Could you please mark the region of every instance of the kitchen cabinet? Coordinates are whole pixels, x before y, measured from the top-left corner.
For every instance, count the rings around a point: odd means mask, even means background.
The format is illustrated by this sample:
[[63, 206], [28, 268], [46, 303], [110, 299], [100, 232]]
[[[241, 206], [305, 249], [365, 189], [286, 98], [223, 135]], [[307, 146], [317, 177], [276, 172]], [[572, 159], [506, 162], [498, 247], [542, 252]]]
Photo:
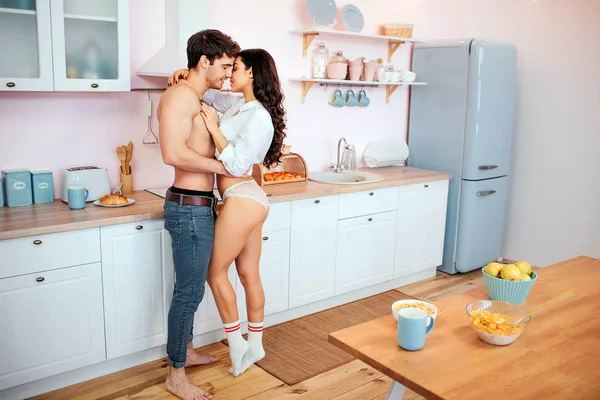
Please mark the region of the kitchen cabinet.
[[37, 0], [32, 5], [31, 9], [24, 9], [0, 7], [0, 90], [21, 91], [54, 91], [52, 57], [52, 42], [50, 8], [50, 0]]
[[0, 279], [0, 390], [79, 368], [105, 360], [105, 348], [101, 267], [100, 262]]
[[334, 296], [335, 282], [335, 269], [337, 233], [338, 195], [292, 201], [291, 214], [289, 291], [289, 307], [292, 308]]
[[91, 0], [36, 0], [28, 9], [0, 8], [0, 54], [11, 54], [10, 57], [0, 57], [0, 90], [11, 91], [130, 91], [129, 30], [129, 2], [114, 0], [95, 1]]
[[408, 274], [439, 266], [442, 262], [448, 191], [448, 180], [443, 180], [429, 183], [410, 185], [399, 187], [399, 193], [394, 278]]
[[166, 273], [163, 269], [163, 256], [162, 251], [163, 235], [169, 233], [164, 231], [162, 221], [156, 220], [111, 226], [101, 228], [103, 288], [104, 299], [107, 357], [111, 359], [161, 345], [166, 343], [167, 325], [167, 296], [172, 295], [172, 291], [168, 291]]
[[393, 279], [394, 265], [394, 255], [396, 243], [396, 233], [397, 211], [386, 212], [342, 220], [338, 221], [335, 285], [335, 295], [339, 295], [387, 281]]
[[[259, 270], [265, 296], [265, 316], [279, 312], [288, 309], [289, 282], [290, 234], [290, 229], [271, 232], [263, 232], [262, 237], [262, 250], [259, 265]], [[247, 316], [245, 296], [245, 292], [241, 282], [238, 277], [237, 290], [238, 307], [241, 321], [247, 321]]]

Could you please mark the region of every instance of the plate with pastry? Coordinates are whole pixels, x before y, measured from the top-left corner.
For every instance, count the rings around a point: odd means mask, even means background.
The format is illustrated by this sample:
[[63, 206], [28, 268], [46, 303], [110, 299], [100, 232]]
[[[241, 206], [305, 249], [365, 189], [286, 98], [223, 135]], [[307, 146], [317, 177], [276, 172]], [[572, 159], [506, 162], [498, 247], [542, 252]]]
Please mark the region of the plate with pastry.
[[95, 205], [105, 207], [122, 207], [130, 205], [136, 202], [135, 200], [127, 197], [121, 194], [115, 194], [110, 194], [103, 196], [94, 202]]

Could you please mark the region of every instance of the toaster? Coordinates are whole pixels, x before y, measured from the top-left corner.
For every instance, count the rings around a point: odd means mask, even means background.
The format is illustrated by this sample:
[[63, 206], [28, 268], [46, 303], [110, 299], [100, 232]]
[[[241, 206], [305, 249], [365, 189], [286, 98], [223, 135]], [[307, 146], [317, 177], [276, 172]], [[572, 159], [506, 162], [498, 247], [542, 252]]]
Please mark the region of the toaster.
[[63, 202], [68, 202], [68, 186], [82, 186], [89, 191], [87, 202], [94, 201], [105, 195], [110, 193], [110, 184], [107, 169], [94, 166], [82, 166], [80, 167], [75, 167], [62, 170], [62, 177], [61, 198]]

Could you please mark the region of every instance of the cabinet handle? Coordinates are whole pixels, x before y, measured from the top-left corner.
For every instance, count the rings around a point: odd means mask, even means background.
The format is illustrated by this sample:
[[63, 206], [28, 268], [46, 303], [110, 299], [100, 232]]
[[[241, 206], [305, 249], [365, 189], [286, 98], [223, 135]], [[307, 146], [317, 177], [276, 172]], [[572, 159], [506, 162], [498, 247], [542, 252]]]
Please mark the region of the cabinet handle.
[[499, 167], [497, 166], [499, 165], [481, 165], [477, 167], [479, 168], [477, 169], [482, 170], [491, 170]]
[[42, 282], [46, 279], [43, 277], [38, 277], [37, 279], [36, 277], [36, 282]]
[[370, 196], [374, 196], [374, 192], [370, 192], [369, 195]]
[[315, 204], [319, 204], [320, 202], [320, 200], [315, 200], [314, 202]]
[[13, 82], [7, 82], [6, 85], [8, 87], [14, 87], [17, 85]]
[[34, 245], [38, 245], [42, 244], [42, 241], [40, 240], [34, 240], [33, 243]]
[[425, 184], [424, 187], [427, 188], [430, 186], [427, 184]]
[[486, 190], [484, 191], [479, 191], [476, 193], [478, 197], [479, 196], [486, 196], [491, 195], [497, 192], [494, 190]]
[[97, 88], [100, 86], [96, 83], [92, 83], [91, 86], [93, 88]]
[[370, 223], [373, 219], [374, 218], [368, 218], [368, 220]]
[[143, 226], [141, 225], [139, 225], [137, 226], [136, 227], [137, 230], [142, 230], [143, 228]]
[[268, 236], [266, 236], [262, 238], [264, 240], [262, 241], [267, 241], [269, 239]]

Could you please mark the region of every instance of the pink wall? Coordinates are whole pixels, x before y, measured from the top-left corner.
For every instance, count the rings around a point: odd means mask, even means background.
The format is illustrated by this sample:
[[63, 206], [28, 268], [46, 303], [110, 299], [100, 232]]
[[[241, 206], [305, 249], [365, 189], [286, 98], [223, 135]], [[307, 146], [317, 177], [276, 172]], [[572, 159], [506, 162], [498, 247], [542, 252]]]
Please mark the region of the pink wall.
[[[511, 41], [519, 48], [519, 81], [511, 177], [511, 190], [503, 255], [510, 258], [527, 259], [536, 265], [544, 265], [581, 254], [600, 257], [600, 184], [597, 178], [600, 162], [597, 152], [600, 147], [600, 96], [598, 91], [600, 56], [600, 3], [596, 0], [577, 0], [577, 8], [565, 0], [366, 0], [338, 1], [338, 7], [351, 3], [360, 8], [365, 18], [364, 33], [376, 33], [377, 25], [387, 22], [410, 22], [416, 25], [414, 36], [421, 38], [445, 38], [478, 37]], [[0, 93], [0, 168], [53, 169], [57, 184], [60, 168], [84, 164], [95, 164], [109, 168], [114, 186], [118, 181], [118, 162], [113, 148], [132, 139], [136, 146], [133, 164], [137, 189], [171, 184], [172, 170], [162, 164], [158, 146], [142, 146], [141, 140], [146, 131], [145, 92], [114, 94], [40, 93]], [[216, 1], [212, 0], [213, 27], [224, 30], [238, 40], [242, 47], [263, 47], [270, 51], [276, 60], [286, 95], [289, 123], [288, 144], [305, 156], [311, 170], [323, 169], [334, 158], [337, 139], [343, 135], [361, 152], [368, 143], [382, 138], [406, 135], [407, 90], [400, 88], [393, 94], [390, 104], [385, 104], [385, 88], [376, 88], [369, 92], [372, 102], [368, 109], [335, 109], [327, 104], [328, 93], [316, 85], [308, 95], [306, 104], [300, 104], [300, 84], [287, 82], [287, 78], [310, 74], [309, 58], [301, 58], [301, 36], [288, 34], [288, 30], [311, 25], [301, 0]], [[131, 0], [131, 47], [132, 87], [163, 86], [163, 79], [140, 79], [134, 71], [164, 45], [164, 0]], [[386, 57], [387, 48], [383, 42], [323, 39], [331, 52], [341, 48], [346, 56]], [[398, 50], [391, 63], [400, 69], [408, 64], [408, 46]], [[156, 107], [161, 94], [155, 92], [152, 96]], [[156, 119], [152, 125], [157, 133]]]

